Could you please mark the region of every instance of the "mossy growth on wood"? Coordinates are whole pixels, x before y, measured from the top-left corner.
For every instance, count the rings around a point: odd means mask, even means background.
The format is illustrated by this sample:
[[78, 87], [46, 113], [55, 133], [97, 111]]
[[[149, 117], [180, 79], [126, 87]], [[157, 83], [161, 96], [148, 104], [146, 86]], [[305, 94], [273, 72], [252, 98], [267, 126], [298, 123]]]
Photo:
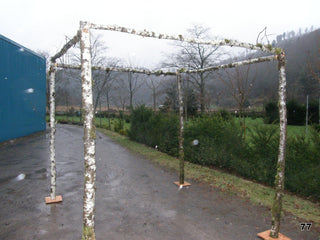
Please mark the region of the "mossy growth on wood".
[[83, 226], [83, 231], [82, 240], [93, 240], [97, 239], [95, 237], [95, 232], [93, 227]]

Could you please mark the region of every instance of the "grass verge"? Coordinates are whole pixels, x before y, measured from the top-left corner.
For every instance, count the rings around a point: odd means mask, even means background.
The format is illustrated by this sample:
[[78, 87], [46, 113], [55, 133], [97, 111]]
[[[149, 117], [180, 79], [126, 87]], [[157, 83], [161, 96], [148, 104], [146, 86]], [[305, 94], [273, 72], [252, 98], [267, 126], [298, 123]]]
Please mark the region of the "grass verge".
[[[265, 206], [271, 208], [274, 196], [274, 189], [230, 174], [217, 170], [195, 164], [185, 162], [185, 170], [186, 178], [196, 181], [206, 183], [212, 187], [220, 189], [221, 191], [233, 193], [241, 197], [249, 199], [252, 203]], [[97, 129], [106, 135], [122, 146], [136, 153], [140, 154], [154, 162], [164, 167], [178, 171], [179, 169], [179, 162], [177, 158], [175, 158], [139, 143], [131, 141], [128, 137], [123, 136], [117, 133], [103, 129]], [[292, 214], [295, 216], [308, 222], [312, 222], [319, 226], [320, 226], [320, 208], [319, 203], [315, 203], [291, 194], [285, 193], [283, 200], [283, 210]]]

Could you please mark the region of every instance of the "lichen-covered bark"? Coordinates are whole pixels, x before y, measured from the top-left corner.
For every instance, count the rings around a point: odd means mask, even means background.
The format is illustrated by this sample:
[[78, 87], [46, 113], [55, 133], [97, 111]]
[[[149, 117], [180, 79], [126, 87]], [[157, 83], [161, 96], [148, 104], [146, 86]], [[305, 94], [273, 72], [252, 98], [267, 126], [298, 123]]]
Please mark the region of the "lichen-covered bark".
[[180, 160], [179, 167], [180, 167], [179, 184], [182, 185], [184, 184], [184, 151], [183, 147], [184, 139], [184, 127], [183, 108], [183, 99], [181, 85], [181, 73], [179, 72], [177, 72], [177, 84], [178, 90], [179, 110], [179, 118], [180, 122], [179, 135], [179, 162]]
[[93, 107], [92, 84], [91, 63], [90, 40], [90, 31], [88, 23], [84, 22], [80, 22], [81, 38], [80, 44], [81, 50], [81, 60], [82, 98], [84, 126], [84, 163], [85, 167], [84, 188], [83, 221], [83, 239], [94, 240], [95, 238], [94, 230], [95, 222], [95, 185], [96, 175], [95, 152], [95, 137], [94, 116]]
[[[161, 70], [156, 70], [138, 69], [130, 68], [112, 67], [94, 66], [92, 66], [92, 70], [98, 70], [110, 72], [127, 72], [143, 74], [150, 75], [158, 75], [156, 76], [165, 75], [176, 75], [176, 72], [167, 71]], [[81, 69], [81, 65], [73, 65], [57, 63], [57, 67], [73, 69]]]
[[[190, 70], [186, 69], [182, 69], [178, 70], [181, 72], [188, 73], [200, 73], [210, 71], [215, 71], [221, 69], [232, 68], [239, 67], [239, 66], [252, 64], [264, 62], [268, 61], [272, 61], [276, 60], [274, 56], [272, 55], [273, 56], [269, 56], [251, 59], [221, 65], [217, 66], [213, 66], [202, 69]], [[128, 72], [144, 74], [149, 75], [155, 75], [159, 76], [162, 75], [167, 76], [165, 75], [170, 75], [172, 76], [177, 74], [177, 72], [168, 71], [162, 70], [155, 70], [141, 69], [113, 67], [108, 67], [92, 66], [92, 69], [95, 70], [109, 71], [118, 72]], [[57, 67], [73, 69], [81, 69], [81, 65], [72, 65], [57, 63]]]
[[268, 56], [264, 57], [256, 58], [240, 61], [222, 65], [209, 67], [203, 69], [191, 70], [187, 70], [184, 72], [189, 73], [199, 73], [209, 71], [213, 71], [222, 69], [233, 68], [245, 65], [247, 65], [264, 62], [269, 61], [273, 61], [277, 59], [275, 58], [273, 54], [272, 56]]
[[253, 50], [259, 50], [264, 52], [277, 54], [279, 50], [277, 48], [273, 48], [271, 45], [267, 45], [257, 44], [256, 45], [248, 43], [240, 42], [231, 39], [217, 40], [212, 40], [192, 39], [186, 38], [181, 35], [173, 36], [165, 34], [161, 34], [146, 30], [140, 31], [115, 25], [90, 24], [90, 27], [93, 29], [107, 30], [112, 31], [116, 31], [125, 33], [132, 34], [144, 37], [148, 37], [162, 39], [181, 41], [190, 43], [199, 44], [211, 45], [218, 46], [227, 46], [234, 47], [232, 46], [238, 47], [245, 48]]
[[277, 167], [277, 171], [275, 181], [275, 189], [276, 187], [275, 197], [271, 211], [272, 215], [272, 224], [270, 233], [270, 237], [274, 238], [278, 238], [280, 227], [280, 223], [282, 207], [282, 200], [284, 188], [285, 170], [286, 141], [287, 131], [287, 121], [286, 98], [286, 85], [285, 62], [285, 55], [283, 52], [277, 56], [278, 60], [279, 76], [279, 104], [280, 126], [280, 137], [278, 158]]
[[55, 121], [55, 64], [56, 63], [52, 62], [50, 68], [49, 75], [50, 73], [50, 80], [49, 84], [50, 88], [49, 90], [50, 96], [50, 152], [51, 172], [51, 180], [50, 195], [51, 199], [55, 199], [56, 197], [56, 172], [55, 151], [55, 134], [56, 130]]
[[78, 31], [77, 35], [76, 35], [65, 44], [59, 52], [54, 55], [50, 60], [55, 62], [56, 60], [57, 59], [64, 55], [68, 50], [69, 49], [73, 46], [78, 42], [80, 41], [80, 31]]

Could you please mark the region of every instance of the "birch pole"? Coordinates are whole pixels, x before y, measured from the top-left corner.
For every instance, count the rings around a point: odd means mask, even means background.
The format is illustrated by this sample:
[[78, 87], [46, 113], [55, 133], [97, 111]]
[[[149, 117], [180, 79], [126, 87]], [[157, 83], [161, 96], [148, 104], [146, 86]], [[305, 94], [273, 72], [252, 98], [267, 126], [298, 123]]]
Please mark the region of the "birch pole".
[[282, 206], [282, 200], [284, 188], [285, 170], [286, 143], [287, 137], [287, 120], [286, 97], [286, 85], [285, 62], [285, 55], [282, 51], [277, 57], [278, 61], [279, 75], [279, 105], [280, 127], [280, 134], [279, 149], [277, 167], [277, 172], [275, 180], [275, 189], [276, 187], [275, 197], [272, 208], [271, 212], [272, 216], [272, 224], [270, 232], [270, 238], [278, 238], [279, 234]]
[[95, 152], [95, 133], [94, 118], [93, 107], [92, 84], [91, 59], [90, 42], [90, 25], [86, 22], [80, 22], [81, 40], [80, 39], [81, 55], [81, 68], [82, 90], [83, 117], [84, 121], [83, 127], [84, 127], [84, 162], [85, 168], [84, 189], [83, 220], [83, 229], [82, 240], [95, 240], [95, 183], [96, 175]]
[[55, 134], [56, 130], [55, 119], [55, 73], [56, 69], [55, 60], [51, 60], [51, 64], [49, 72], [49, 76], [50, 76], [49, 80], [50, 108], [50, 138], [49, 143], [50, 147], [50, 153], [51, 175], [50, 196], [45, 198], [46, 205], [47, 204], [62, 202], [62, 196], [56, 196], [56, 169], [55, 148]]
[[51, 172], [51, 183], [50, 194], [51, 200], [52, 200], [56, 198], [56, 171], [55, 150], [55, 134], [56, 130], [55, 121], [55, 62], [52, 62], [50, 68], [50, 73], [49, 71], [50, 77], [50, 90], [49, 88], [50, 94], [50, 145], [50, 152]]
[[183, 133], [184, 135], [184, 127], [183, 108], [183, 101], [181, 85], [181, 74], [178, 70], [177, 75], [177, 84], [178, 90], [179, 110], [179, 120], [180, 124], [179, 133], [179, 165], [180, 169], [179, 180], [179, 186], [184, 185], [184, 151], [183, 147], [184, 139]]

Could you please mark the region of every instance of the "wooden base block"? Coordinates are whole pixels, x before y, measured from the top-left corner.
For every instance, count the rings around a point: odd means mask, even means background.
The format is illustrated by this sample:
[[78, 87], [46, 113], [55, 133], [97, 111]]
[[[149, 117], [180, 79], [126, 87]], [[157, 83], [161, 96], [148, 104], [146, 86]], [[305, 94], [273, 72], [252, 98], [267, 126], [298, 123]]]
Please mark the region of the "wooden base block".
[[51, 197], [45, 197], [45, 200], [46, 204], [57, 203], [64, 201], [62, 200], [62, 196], [60, 194], [58, 197], [57, 195], [55, 199], [51, 199]]
[[259, 237], [265, 240], [291, 240], [291, 239], [280, 233], [279, 234], [278, 238], [273, 238], [269, 236], [270, 234], [270, 230], [267, 230], [267, 231], [259, 233], [258, 234]]
[[[184, 184], [181, 185], [184, 187], [191, 186], [191, 184], [185, 181], [184, 180]], [[180, 183], [181, 182], [178, 181], [174, 182], [174, 184], [180, 187]]]

